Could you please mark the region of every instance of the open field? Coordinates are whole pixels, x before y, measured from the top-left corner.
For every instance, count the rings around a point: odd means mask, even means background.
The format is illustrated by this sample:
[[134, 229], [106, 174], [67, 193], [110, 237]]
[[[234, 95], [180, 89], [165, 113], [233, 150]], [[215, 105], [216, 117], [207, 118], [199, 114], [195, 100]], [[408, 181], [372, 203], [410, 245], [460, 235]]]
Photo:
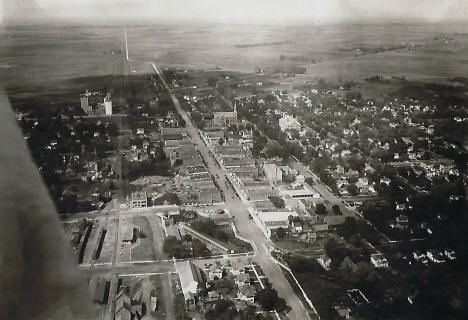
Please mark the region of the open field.
[[[466, 74], [465, 65], [468, 37], [463, 26], [395, 25], [356, 25], [354, 26], [263, 27], [235, 26], [200, 27], [190, 30], [179, 27], [132, 27], [126, 28], [133, 57], [154, 61], [160, 64], [178, 65], [192, 69], [213, 69], [216, 65], [222, 69], [246, 72], [253, 72], [256, 65], [271, 70], [284, 65], [308, 66], [308, 74], [299, 78], [313, 77], [362, 79], [363, 75], [379, 73], [384, 74], [397, 74], [408, 73], [408, 77], [417, 79]], [[396, 48], [414, 44], [413, 50]], [[282, 61], [279, 56], [283, 54], [286, 58]], [[447, 60], [447, 53], [452, 58]], [[311, 63], [314, 58], [316, 64]], [[371, 53], [382, 50], [378, 53]]]
[[[127, 29], [131, 58], [148, 60], [170, 67], [179, 67], [194, 70], [228, 70], [252, 74], [257, 66], [269, 71], [288, 66], [307, 66], [307, 74], [288, 79], [296, 83], [320, 77], [332, 79], [355, 79], [362, 80], [365, 76], [377, 74], [388, 75], [404, 75], [411, 80], [443, 81], [448, 76], [464, 76], [467, 72], [468, 34], [464, 25], [378, 25], [277, 27], [257, 26], [166, 26], [156, 25], [152, 26], [128, 26]], [[0, 84], [12, 98], [23, 98], [42, 96], [47, 98], [42, 103], [52, 103], [54, 96], [64, 91], [82, 91], [84, 86], [93, 85], [74, 80], [80, 78], [110, 76], [107, 82], [102, 77], [96, 85], [100, 88], [112, 86], [115, 81], [112, 77], [124, 73], [121, 62], [124, 58], [123, 30], [121, 26], [80, 27], [72, 26], [31, 27], [11, 27], [0, 30]], [[148, 65], [130, 63], [128, 71], [134, 75], [152, 72]], [[412, 50], [397, 48], [413, 44]]]
[[122, 39], [121, 34], [115, 32], [115, 28], [105, 27], [96, 28], [66, 27], [61, 28], [40, 26], [42, 28], [32, 27], [20, 27], [4, 28], [0, 33], [0, 41], [2, 62], [0, 69], [2, 86], [6, 88], [8, 93], [21, 91], [25, 94], [29, 92], [34, 95], [36, 90], [43, 89], [50, 84], [54, 84], [58, 90], [69, 85], [70, 79], [91, 76], [99, 76], [112, 74], [117, 65], [115, 57], [120, 55], [111, 53], [112, 50], [120, 50]]

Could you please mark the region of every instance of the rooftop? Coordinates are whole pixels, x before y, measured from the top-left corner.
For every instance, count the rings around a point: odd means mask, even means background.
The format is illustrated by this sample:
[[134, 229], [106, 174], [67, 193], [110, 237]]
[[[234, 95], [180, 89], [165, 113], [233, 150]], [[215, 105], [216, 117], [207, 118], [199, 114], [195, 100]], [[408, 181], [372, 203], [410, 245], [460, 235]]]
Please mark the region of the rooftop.
[[299, 215], [296, 212], [292, 211], [270, 211], [268, 212], [258, 212], [257, 214], [261, 220], [265, 223], [277, 222], [281, 222], [288, 221], [289, 216], [295, 217]]

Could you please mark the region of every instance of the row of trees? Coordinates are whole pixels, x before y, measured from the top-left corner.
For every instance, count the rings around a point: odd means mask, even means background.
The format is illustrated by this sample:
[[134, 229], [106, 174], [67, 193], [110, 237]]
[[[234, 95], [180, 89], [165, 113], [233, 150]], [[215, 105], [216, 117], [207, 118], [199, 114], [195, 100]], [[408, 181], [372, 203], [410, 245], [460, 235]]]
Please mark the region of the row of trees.
[[163, 250], [165, 254], [169, 257], [173, 257], [179, 259], [194, 257], [200, 257], [205, 256], [210, 254], [210, 252], [206, 245], [201, 241], [199, 239], [193, 238], [189, 235], [185, 235], [183, 239], [179, 240], [174, 236], [168, 236], [165, 240], [163, 246]]
[[129, 161], [123, 157], [122, 162], [122, 173], [123, 177], [131, 181], [144, 176], [150, 176], [154, 175], [163, 176], [172, 176], [171, 167], [169, 160], [155, 161], [152, 157], [147, 160], [139, 162], [137, 161]]
[[222, 230], [210, 219], [205, 219], [201, 220], [197, 220], [192, 222], [191, 227], [195, 230], [202, 233], [219, 240], [224, 242], [228, 242], [230, 240], [230, 236], [226, 232]]

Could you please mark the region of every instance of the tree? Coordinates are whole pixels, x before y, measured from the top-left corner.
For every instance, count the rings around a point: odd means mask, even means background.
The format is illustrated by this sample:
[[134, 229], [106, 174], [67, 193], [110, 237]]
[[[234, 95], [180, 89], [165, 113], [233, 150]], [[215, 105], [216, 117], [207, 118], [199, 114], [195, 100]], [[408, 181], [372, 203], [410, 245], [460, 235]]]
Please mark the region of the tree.
[[286, 237], [286, 229], [282, 227], [280, 227], [276, 229], [276, 236], [281, 239], [285, 237]]
[[279, 297], [277, 291], [271, 287], [267, 287], [257, 293], [256, 298], [258, 302], [263, 308], [264, 310], [271, 311], [276, 310], [277, 312], [281, 312], [290, 310], [290, 307], [286, 303], [284, 299]]
[[225, 141], [222, 137], [220, 139], [219, 137], [218, 144], [220, 145], [224, 145]]
[[350, 91], [346, 93], [346, 96], [347, 100], [360, 100], [362, 96], [360, 92], [358, 91]]
[[269, 200], [272, 202], [275, 207], [280, 209], [285, 207], [285, 203], [283, 199], [277, 196], [268, 196]]
[[332, 206], [332, 208], [333, 212], [337, 215], [340, 215], [341, 213], [341, 208], [337, 205], [336, 204]]
[[215, 87], [217, 82], [217, 79], [213, 77], [209, 77], [207, 81], [208, 85], [212, 87]]
[[236, 307], [235, 309], [234, 303], [229, 300], [221, 299], [216, 302], [213, 309], [210, 309], [210, 310], [206, 312], [205, 316], [207, 320], [219, 320], [217, 319], [231, 320], [235, 318], [237, 314]]
[[325, 215], [327, 214], [327, 210], [325, 205], [321, 203], [320, 203], [316, 205], [316, 213], [320, 215]]
[[346, 217], [345, 222], [342, 224], [338, 226], [337, 230], [338, 234], [346, 239], [348, 239], [357, 233], [357, 223], [355, 218], [351, 217]]
[[355, 184], [351, 184], [346, 187], [348, 188], [346, 188], [350, 195], [355, 196], [359, 194], [359, 191], [356, 185]]
[[182, 258], [186, 258], [190, 256], [190, 252], [188, 247], [181, 241], [179, 240], [174, 236], [168, 236], [165, 240], [163, 246], [163, 250], [169, 257]]
[[192, 253], [194, 257], [199, 257], [208, 255], [210, 252], [208, 248], [205, 243], [202, 242], [198, 239], [193, 239], [192, 242]]
[[229, 240], [229, 236], [225, 231], [221, 230], [216, 230], [216, 231], [214, 235], [215, 238], [220, 240], [224, 242], [228, 242]]

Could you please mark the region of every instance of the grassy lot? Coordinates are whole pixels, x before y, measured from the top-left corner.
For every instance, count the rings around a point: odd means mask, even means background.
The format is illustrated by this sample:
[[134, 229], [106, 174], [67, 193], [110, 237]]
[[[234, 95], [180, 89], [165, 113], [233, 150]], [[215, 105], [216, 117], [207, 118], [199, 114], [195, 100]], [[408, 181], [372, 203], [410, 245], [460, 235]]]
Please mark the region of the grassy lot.
[[237, 252], [244, 252], [251, 251], [252, 249], [251, 245], [248, 243], [236, 238], [230, 226], [218, 226], [218, 230], [221, 230], [225, 232], [228, 236], [228, 240], [227, 242], [218, 240], [217, 238], [217, 241], [224, 243], [229, 247], [233, 249]]
[[[104, 281], [110, 281], [110, 277], [106, 275], [101, 275], [97, 276], [95, 275], [93, 276], [86, 276], [86, 277], [83, 281], [83, 283], [87, 283], [88, 285], [88, 295], [89, 297], [93, 297], [97, 283], [97, 279], [100, 278]], [[101, 305], [93, 302], [94, 307], [95, 305], [95, 309], [97, 312], [97, 318], [99, 319], [103, 319], [105, 314], [108, 307], [108, 304], [104, 304]], [[112, 299], [110, 292], [109, 294], [108, 301], [107, 303]]]
[[[127, 262], [131, 261], [131, 245], [127, 243], [124, 244], [120, 238], [121, 241], [118, 245], [118, 250], [119, 260], [122, 262]], [[132, 221], [131, 217], [124, 217], [122, 216], [118, 219], [120, 219], [119, 226], [119, 232], [122, 234], [123, 229], [126, 224], [130, 224], [131, 226]]]
[[[296, 273], [294, 274], [319, 314], [322, 319], [330, 319], [335, 318], [335, 312], [332, 308], [332, 305], [339, 304], [340, 300], [346, 293], [344, 289], [337, 283], [320, 276], [316, 276], [309, 274], [305, 275], [305, 274]], [[316, 317], [312, 310], [308, 306], [299, 288], [289, 272], [282, 270], [290, 283], [297, 296], [299, 297], [313, 319], [317, 318]]]
[[281, 249], [289, 251], [311, 251], [316, 248], [313, 244], [301, 241], [291, 238], [287, 239], [284, 239], [274, 240], [274, 244]]
[[[158, 301], [158, 306], [157, 311], [150, 311], [149, 313], [152, 319], [165, 319], [166, 314], [165, 313], [166, 307], [165, 309], [165, 304], [167, 303], [164, 298], [162, 282], [161, 275], [151, 275], [149, 278], [151, 284], [153, 288], [149, 293], [157, 297]], [[150, 307], [150, 303], [148, 306]]]
[[236, 252], [246, 252], [252, 250], [251, 245], [235, 237], [234, 233], [229, 225], [216, 225], [212, 220], [203, 218], [204, 219], [199, 219], [192, 222], [191, 228], [211, 239]]
[[[283, 268], [281, 268], [285, 276], [293, 289], [293, 290], [298, 298], [299, 298], [306, 309], [310, 317], [314, 320], [317, 318], [315, 314], [311, 308], [309, 306], [302, 293], [302, 292], [289, 272]], [[315, 305], [313, 306], [316, 307], [314, 301], [311, 302]], [[309, 298], [310, 300], [310, 296], [308, 296]]]
[[139, 245], [135, 247], [132, 247], [132, 261], [153, 260], [157, 259], [157, 256], [153, 236], [153, 232], [149, 224], [147, 217], [134, 217], [132, 220], [132, 224], [137, 226], [140, 230], [146, 237], [139, 237], [137, 241]]

